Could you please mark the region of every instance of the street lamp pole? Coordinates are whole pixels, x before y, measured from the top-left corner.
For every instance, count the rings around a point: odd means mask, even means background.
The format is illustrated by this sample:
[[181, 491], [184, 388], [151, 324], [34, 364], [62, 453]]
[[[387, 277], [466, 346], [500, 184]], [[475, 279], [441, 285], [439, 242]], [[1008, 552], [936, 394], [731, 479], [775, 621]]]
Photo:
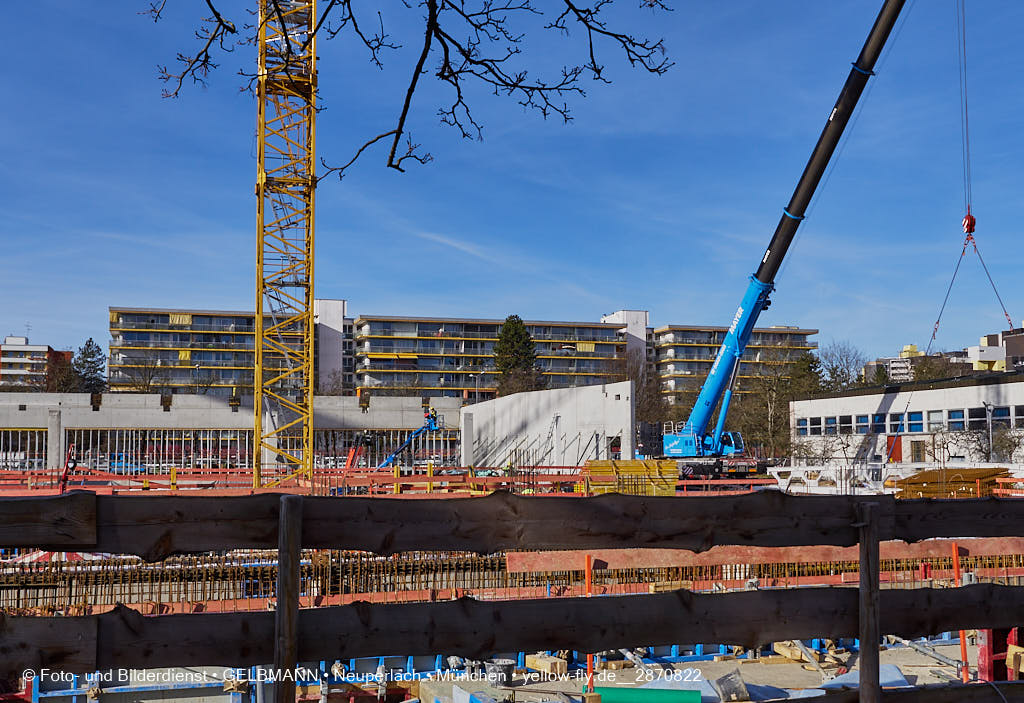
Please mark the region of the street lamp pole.
[[988, 461], [991, 462], [994, 460], [993, 453], [993, 429], [992, 425], [993, 409], [993, 405], [988, 402], [984, 402], [984, 406], [986, 411], [988, 438], [988, 444], [989, 448]]
[[194, 374], [195, 390], [195, 394], [198, 395], [199, 393], [199, 380], [198, 375], [200, 367], [200, 364], [196, 363], [194, 366]]

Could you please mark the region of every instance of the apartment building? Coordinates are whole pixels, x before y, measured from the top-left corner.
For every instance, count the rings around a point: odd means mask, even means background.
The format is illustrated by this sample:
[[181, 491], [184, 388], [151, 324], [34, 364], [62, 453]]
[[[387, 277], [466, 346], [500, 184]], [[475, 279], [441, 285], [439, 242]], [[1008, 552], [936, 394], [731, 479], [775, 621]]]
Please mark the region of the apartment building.
[[[116, 392], [191, 393], [221, 395], [252, 395], [255, 359], [255, 313], [251, 311], [120, 307], [112, 306], [109, 310], [110, 340], [109, 344], [108, 377], [110, 389]], [[346, 364], [345, 353], [346, 329], [351, 344], [352, 320], [345, 317], [346, 300], [315, 300], [314, 307], [317, 340], [323, 340], [316, 348], [315, 372], [320, 390], [337, 394], [354, 394], [353, 362], [350, 352]], [[272, 324], [268, 316], [264, 324]]]
[[[314, 305], [317, 392], [334, 395], [400, 395], [460, 397], [469, 402], [495, 397], [498, 383], [493, 354], [503, 319], [370, 315], [348, 316], [347, 301], [318, 299]], [[254, 313], [249, 311], [145, 308], [110, 306], [109, 383], [112, 391], [251, 395], [255, 352]], [[657, 375], [668, 402], [676, 402], [684, 391], [698, 389], [728, 328], [687, 325], [648, 326], [649, 312], [641, 310], [622, 310], [602, 316], [601, 321], [524, 321], [536, 345], [539, 369], [549, 388], [565, 388], [615, 382], [643, 367], [648, 376]], [[818, 330], [793, 327], [756, 328], [740, 369], [741, 393], [743, 380], [818, 346], [807, 338]]]
[[58, 360], [71, 361], [72, 351], [58, 351], [47, 345], [30, 344], [28, 337], [22, 336], [6, 336], [0, 347], [0, 386], [21, 388], [46, 389], [49, 370]]
[[[662, 392], [669, 403], [687, 402], [700, 388], [707, 376], [728, 330], [724, 327], [681, 325], [667, 325], [653, 329], [652, 342], [657, 373], [662, 382]], [[817, 334], [818, 330], [787, 326], [773, 326], [754, 329], [749, 343], [741, 359], [738, 373], [737, 392], [745, 393], [750, 379], [759, 375], [780, 372], [784, 375], [786, 366], [793, 363], [801, 354], [817, 348], [817, 342], [811, 341], [807, 337]]]
[[[503, 322], [497, 319], [449, 318], [361, 315], [355, 321], [356, 388], [374, 394], [459, 396], [472, 401], [495, 397], [497, 385], [497, 372], [494, 365], [494, 350]], [[618, 322], [581, 322], [523, 321], [536, 344], [539, 370], [550, 388], [563, 388], [612, 382], [622, 378], [627, 341]]]

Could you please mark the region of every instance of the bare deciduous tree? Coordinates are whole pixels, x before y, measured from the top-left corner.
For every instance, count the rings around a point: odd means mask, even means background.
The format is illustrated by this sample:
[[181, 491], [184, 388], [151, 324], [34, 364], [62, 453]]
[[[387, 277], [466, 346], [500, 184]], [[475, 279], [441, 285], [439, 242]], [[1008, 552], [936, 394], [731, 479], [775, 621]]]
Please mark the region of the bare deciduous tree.
[[824, 390], [831, 392], [841, 392], [859, 384], [861, 372], [867, 361], [866, 356], [849, 341], [833, 341], [819, 350], [820, 369], [822, 373]]
[[[666, 57], [663, 40], [640, 37], [610, 24], [608, 17], [615, 0], [562, 0], [551, 4], [554, 9], [546, 12], [533, 0], [424, 0], [417, 4], [402, 2], [406, 12], [421, 11], [422, 34], [409, 33], [408, 39], [421, 47], [411, 67], [408, 85], [397, 107], [391, 127], [365, 140], [349, 161], [335, 167], [322, 160], [325, 169], [320, 178], [336, 172], [340, 178], [365, 150], [380, 141], [389, 144], [386, 166], [402, 171], [405, 159], [427, 163], [431, 154], [421, 151], [411, 136], [408, 125], [420, 78], [428, 73], [449, 89], [449, 100], [436, 111], [441, 123], [457, 129], [463, 138], [481, 138], [483, 129], [469, 106], [469, 93], [477, 89], [514, 99], [521, 107], [538, 111], [542, 117], [556, 116], [566, 122], [572, 120], [568, 98], [585, 96], [582, 81], [586, 78], [609, 83], [601, 57], [603, 51], [618, 53], [630, 65], [660, 76], [673, 65]], [[200, 46], [193, 52], [178, 52], [178, 71], [159, 66], [160, 77], [166, 84], [165, 97], [177, 97], [187, 80], [204, 85], [210, 72], [218, 67], [219, 56], [232, 52], [237, 46], [254, 44], [257, 27], [248, 21], [240, 26], [222, 14], [214, 0], [205, 0], [210, 15], [201, 18], [194, 35]], [[368, 9], [351, 0], [324, 0], [326, 4], [313, 33], [323, 38], [355, 41], [366, 49], [372, 65], [383, 69], [385, 52], [401, 48], [400, 37], [393, 37], [386, 31], [383, 11]], [[580, 38], [581, 60], [552, 69], [549, 76], [536, 76], [522, 59], [528, 32], [545, 31], [568, 38], [575, 34]], [[167, 0], [157, 0], [141, 13], [159, 22], [167, 8]], [[665, 0], [640, 0], [640, 6], [652, 10], [670, 10]], [[301, 56], [312, 37], [285, 47], [289, 55]], [[272, 15], [281, 16], [281, 2], [267, 0]], [[252, 84], [253, 74], [242, 69], [240, 73]]]

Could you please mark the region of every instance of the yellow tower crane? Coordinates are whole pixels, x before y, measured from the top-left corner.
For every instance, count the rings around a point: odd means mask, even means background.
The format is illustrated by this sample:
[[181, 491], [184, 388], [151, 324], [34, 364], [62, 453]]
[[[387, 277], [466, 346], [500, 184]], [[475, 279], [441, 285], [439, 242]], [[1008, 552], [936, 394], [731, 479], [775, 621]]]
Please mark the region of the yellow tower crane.
[[315, 0], [259, 0], [258, 61], [258, 174], [256, 186], [258, 210], [257, 294], [255, 324], [254, 432], [253, 487], [272, 487], [303, 476], [312, 484], [314, 365], [314, 205], [316, 184], [315, 141], [316, 93]]

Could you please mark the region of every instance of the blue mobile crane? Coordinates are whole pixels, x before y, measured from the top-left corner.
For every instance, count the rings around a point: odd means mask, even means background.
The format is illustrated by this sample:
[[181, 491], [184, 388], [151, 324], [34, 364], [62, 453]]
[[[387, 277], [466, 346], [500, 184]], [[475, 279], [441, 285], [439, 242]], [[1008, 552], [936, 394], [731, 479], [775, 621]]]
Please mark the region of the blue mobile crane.
[[385, 458], [376, 468], [380, 469], [389, 466], [406, 448], [410, 446], [415, 439], [425, 433], [437, 431], [442, 428], [436, 411], [432, 406], [429, 409], [424, 411], [424, 424], [415, 430], [403, 441], [401, 445]]
[[[827, 166], [906, 0], [886, 0], [847, 79], [798, 183], [756, 272], [750, 276], [748, 286], [685, 425], [677, 432], [664, 434], [662, 438], [663, 455], [670, 458], [695, 459], [695, 463], [718, 462], [742, 455], [745, 448], [740, 433], [723, 431], [742, 356], [761, 311], [769, 307], [776, 274], [802, 220], [807, 207]], [[720, 401], [721, 406], [713, 429], [709, 430], [714, 410]]]

